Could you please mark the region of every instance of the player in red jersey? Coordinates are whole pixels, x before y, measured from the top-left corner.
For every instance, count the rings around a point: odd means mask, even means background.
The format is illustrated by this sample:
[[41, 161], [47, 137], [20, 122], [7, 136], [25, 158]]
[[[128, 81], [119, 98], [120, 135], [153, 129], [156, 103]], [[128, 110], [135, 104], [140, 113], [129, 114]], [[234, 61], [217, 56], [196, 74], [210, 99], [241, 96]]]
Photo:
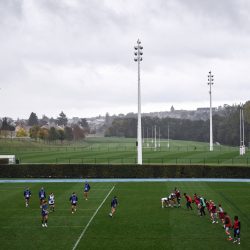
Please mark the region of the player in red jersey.
[[200, 207], [201, 207], [200, 203], [200, 199], [196, 193], [195, 192], [194, 197], [192, 202], [196, 204], [197, 208], [198, 214], [200, 214]]
[[205, 201], [206, 207], [209, 213], [209, 201], [205, 200], [207, 201]]
[[212, 219], [212, 223], [215, 224], [213, 223], [218, 223], [217, 216], [217, 209], [215, 204], [214, 203], [213, 201], [212, 203], [211, 211]]
[[197, 206], [197, 208], [200, 203], [199, 197], [198, 197], [196, 193], [195, 192], [193, 201]]
[[175, 194], [177, 202], [177, 207], [179, 208], [181, 206], [180, 202], [181, 198], [181, 194], [179, 190], [175, 187]]
[[213, 220], [213, 216], [212, 212], [213, 202], [214, 201], [210, 200], [208, 205], [208, 209], [210, 216], [211, 220]]
[[222, 208], [221, 204], [219, 204], [218, 209], [218, 211], [217, 211], [219, 215], [219, 219], [220, 219], [223, 225], [224, 225], [224, 217], [225, 217], [223, 208]]
[[239, 242], [237, 243], [240, 244], [240, 229], [241, 225], [239, 220], [237, 215], [236, 217], [235, 215], [234, 220], [234, 226], [233, 224], [234, 232], [234, 239], [233, 243]]
[[232, 240], [232, 238], [229, 230], [232, 226], [231, 220], [229, 216], [225, 211], [224, 213], [224, 217], [225, 215], [224, 220], [224, 226], [227, 237], [228, 235], [228, 240]]
[[186, 199], [187, 203], [186, 204], [187, 209], [189, 210], [189, 209], [193, 210], [192, 205], [191, 207], [192, 199], [189, 195], [188, 196], [185, 192], [184, 195]]

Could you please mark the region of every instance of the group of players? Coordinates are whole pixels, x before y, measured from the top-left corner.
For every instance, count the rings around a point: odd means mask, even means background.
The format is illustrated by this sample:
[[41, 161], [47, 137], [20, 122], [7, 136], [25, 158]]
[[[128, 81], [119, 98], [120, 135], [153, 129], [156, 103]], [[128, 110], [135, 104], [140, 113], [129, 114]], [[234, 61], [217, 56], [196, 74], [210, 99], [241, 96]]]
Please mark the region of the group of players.
[[[193, 197], [193, 198], [189, 195], [187, 193], [183, 193], [186, 200], [186, 206], [188, 210], [193, 210], [192, 204], [194, 203], [196, 206], [199, 216], [205, 216], [206, 214], [206, 209], [208, 213], [209, 213], [212, 224], [219, 224], [218, 219], [220, 220], [222, 224], [226, 234], [229, 241], [233, 241], [233, 243], [236, 243], [240, 245], [240, 236], [241, 224], [239, 220], [238, 216], [234, 216], [234, 220], [233, 224], [232, 221], [229, 215], [223, 209], [220, 203], [217, 208], [216, 204], [212, 200], [208, 201], [203, 197], [195, 193]], [[181, 194], [180, 192], [176, 187], [173, 192], [167, 197], [161, 198], [161, 200], [162, 208], [167, 207], [175, 207], [179, 208], [181, 205], [180, 201], [181, 199]], [[230, 228], [234, 230], [234, 237], [233, 239], [230, 232]]]
[[[47, 227], [48, 225], [48, 216], [49, 212], [54, 212], [55, 210], [55, 196], [53, 192], [48, 196], [48, 202], [47, 204], [45, 188], [41, 187], [41, 188], [38, 195], [39, 197], [41, 213], [42, 223], [42, 227]], [[73, 214], [76, 212], [77, 208], [78, 198], [75, 192], [74, 192], [70, 195], [69, 200], [71, 204], [71, 213]], [[116, 196], [115, 195], [112, 199], [111, 204], [111, 210], [109, 214], [110, 217], [114, 217], [113, 216], [116, 210], [117, 204], [118, 206], [118, 201]], [[29, 188], [27, 186], [24, 191], [25, 206], [29, 208], [29, 203], [31, 196], [31, 192]], [[83, 195], [85, 200], [88, 200], [88, 194], [90, 190], [90, 184], [86, 181], [84, 185]]]

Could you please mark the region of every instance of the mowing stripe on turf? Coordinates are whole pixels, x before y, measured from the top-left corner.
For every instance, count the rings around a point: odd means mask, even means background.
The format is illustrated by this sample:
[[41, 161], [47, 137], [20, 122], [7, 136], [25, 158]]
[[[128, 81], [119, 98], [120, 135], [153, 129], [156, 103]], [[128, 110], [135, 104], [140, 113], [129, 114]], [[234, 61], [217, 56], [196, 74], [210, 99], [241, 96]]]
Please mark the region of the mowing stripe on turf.
[[96, 210], [95, 212], [90, 219], [88, 223], [83, 230], [81, 234], [73, 247], [72, 250], [75, 250], [79, 243], [81, 239], [84, 235], [90, 224], [94, 218], [96, 214], [97, 214], [99, 210], [107, 199], [113, 190], [114, 190], [115, 186], [113, 186], [102, 202]]

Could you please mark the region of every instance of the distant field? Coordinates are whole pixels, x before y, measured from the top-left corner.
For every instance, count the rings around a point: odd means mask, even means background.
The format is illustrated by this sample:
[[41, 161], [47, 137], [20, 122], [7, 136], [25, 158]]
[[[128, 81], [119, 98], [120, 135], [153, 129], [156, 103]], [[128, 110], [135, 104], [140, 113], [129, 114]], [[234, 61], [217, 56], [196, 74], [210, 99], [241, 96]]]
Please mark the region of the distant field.
[[[88, 202], [84, 200], [82, 195], [83, 183], [68, 183], [0, 184], [1, 197], [0, 202], [1, 211], [0, 218], [0, 235], [1, 249], [17, 250], [36, 249], [44, 249], [48, 250], [63, 249], [72, 250], [75, 244], [76, 249], [102, 249], [116, 249], [125, 250], [140, 249], [147, 250], [158, 249], [162, 250], [171, 249], [182, 250], [200, 249], [205, 250], [216, 249], [249, 249], [250, 227], [250, 200], [249, 195], [250, 183], [236, 183], [168, 182], [152, 183], [91, 183], [91, 189]], [[184, 199], [182, 197], [182, 208], [161, 208], [160, 198], [168, 195], [176, 185], [182, 193], [186, 192], [192, 195], [196, 193], [204, 196], [208, 199], [213, 199], [218, 206], [220, 202], [230, 216], [238, 215], [242, 224], [241, 237], [241, 246], [235, 245], [227, 240], [221, 224], [212, 224], [208, 216], [204, 217], [198, 216], [196, 210], [186, 211]], [[48, 193], [53, 191], [56, 198], [56, 211], [49, 214], [48, 228], [41, 228], [38, 192], [42, 185]], [[70, 210], [69, 197], [73, 191], [77, 193], [79, 198], [78, 211], [72, 215]], [[113, 218], [109, 218], [111, 196], [118, 196], [119, 204], [117, 212]], [[28, 184], [32, 192], [32, 196], [29, 208], [25, 208], [23, 197], [23, 190]], [[89, 226], [83, 236], [79, 237], [89, 222]], [[107, 199], [97, 212], [98, 207], [102, 204], [106, 196]], [[114, 189], [107, 198], [107, 195], [115, 184]], [[89, 220], [96, 213], [92, 221]], [[78, 239], [80, 243], [76, 245]]]
[[[57, 142], [57, 143], [50, 144], [37, 141], [0, 139], [0, 154], [15, 154], [21, 163], [110, 163], [129, 164], [137, 162], [136, 143], [136, 139], [120, 138], [113, 138], [93, 137], [86, 139], [80, 143], [74, 143], [70, 144]], [[143, 163], [148, 164], [214, 164], [218, 165], [222, 164], [233, 165], [250, 165], [250, 154], [248, 150], [245, 156], [239, 156], [239, 148], [219, 145], [214, 145], [214, 151], [210, 152], [208, 143], [185, 141], [176, 141], [170, 140], [169, 145], [166, 140], [157, 141], [156, 149], [154, 143], [150, 140], [145, 140], [143, 144]]]

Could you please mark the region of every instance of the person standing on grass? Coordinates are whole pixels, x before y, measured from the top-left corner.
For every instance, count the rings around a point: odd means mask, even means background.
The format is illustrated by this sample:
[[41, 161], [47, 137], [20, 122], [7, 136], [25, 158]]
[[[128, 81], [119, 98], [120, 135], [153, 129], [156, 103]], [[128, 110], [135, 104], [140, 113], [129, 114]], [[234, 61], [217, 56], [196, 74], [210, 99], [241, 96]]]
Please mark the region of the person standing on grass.
[[200, 197], [200, 216], [204, 216], [203, 215], [205, 216], [206, 215], [205, 212], [206, 205], [205, 200], [203, 197]]
[[49, 195], [48, 199], [49, 203], [50, 211], [53, 211], [54, 213], [55, 209], [55, 197], [53, 193], [53, 192]]
[[31, 192], [27, 186], [26, 189], [24, 190], [24, 194], [25, 204], [27, 208], [29, 205], [29, 201], [31, 196]]
[[73, 215], [75, 211], [76, 213], [76, 208], [78, 200], [78, 198], [76, 194], [74, 193], [76, 192], [73, 192], [69, 199], [71, 203], [71, 210]]
[[217, 214], [217, 210], [216, 206], [214, 202], [212, 202], [211, 215], [212, 213], [212, 224], [217, 223], [218, 223]]
[[86, 180], [84, 187], [84, 194], [85, 200], [88, 200], [88, 193], [90, 190], [90, 186], [88, 182]]
[[43, 202], [44, 201], [46, 197], [46, 193], [43, 187], [42, 186], [39, 192], [40, 206], [40, 208], [42, 208]]
[[41, 212], [42, 218], [42, 227], [47, 227], [48, 219], [48, 212], [49, 214], [48, 209], [47, 201], [45, 200], [43, 200], [42, 208]]
[[191, 207], [192, 199], [189, 195], [188, 196], [185, 192], [184, 195], [186, 199], [187, 203], [186, 201], [186, 206], [189, 211], [189, 209], [193, 210], [192, 205]]
[[182, 205], [180, 204], [181, 198], [181, 194], [179, 190], [178, 191], [177, 187], [175, 187], [175, 194], [177, 202], [177, 206], [178, 208]]
[[109, 214], [110, 217], [114, 217], [113, 216], [116, 210], [116, 208], [118, 205], [118, 201], [116, 196], [114, 196], [111, 202], [111, 212]]
[[219, 218], [221, 221], [224, 226], [224, 217], [225, 217], [223, 208], [222, 208], [221, 204], [219, 204], [218, 209]]
[[232, 226], [231, 220], [228, 214], [226, 213], [228, 212], [224, 212], [224, 217], [225, 215], [224, 220], [224, 226], [227, 237], [228, 235], [228, 240], [230, 240], [231, 242], [232, 238], [230, 232], [231, 231], [229, 231]]
[[198, 215], [200, 214], [200, 207], [201, 209], [200, 199], [196, 193], [194, 193], [194, 197], [192, 201], [192, 203], [195, 203], [197, 207]]
[[240, 229], [241, 225], [239, 220], [237, 215], [236, 217], [235, 215], [234, 220], [234, 226], [233, 224], [234, 232], [234, 239], [233, 243], [239, 242], [237, 243], [240, 244]]

